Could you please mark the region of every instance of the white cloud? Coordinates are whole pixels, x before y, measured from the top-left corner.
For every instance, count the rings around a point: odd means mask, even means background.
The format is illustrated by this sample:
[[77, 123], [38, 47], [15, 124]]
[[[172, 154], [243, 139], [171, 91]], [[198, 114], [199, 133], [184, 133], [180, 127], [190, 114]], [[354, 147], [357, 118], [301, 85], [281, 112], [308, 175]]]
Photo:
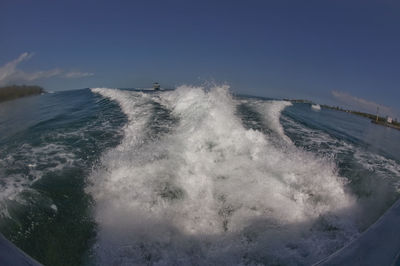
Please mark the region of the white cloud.
[[371, 113], [376, 113], [378, 107], [379, 109], [379, 113], [382, 115], [394, 115], [395, 113], [393, 109], [387, 106], [376, 103], [372, 101], [369, 101], [365, 99], [354, 96], [346, 92], [339, 91], [333, 90], [331, 93], [336, 99], [354, 109], [363, 111]]
[[62, 70], [58, 69], [52, 69], [50, 70], [41, 71], [31, 72], [27, 73], [29, 72], [18, 71], [13, 74], [12, 77], [15, 80], [27, 81], [31, 81], [43, 78], [49, 78], [60, 75], [62, 72]]
[[67, 78], [79, 78], [93, 76], [94, 74], [95, 73], [84, 72], [80, 72], [76, 71], [74, 72], [69, 72], [64, 74], [64, 77]]
[[74, 78], [81, 78], [95, 75], [92, 73], [75, 71], [67, 72], [58, 68], [47, 70], [43, 70], [32, 72], [26, 72], [19, 69], [16, 67], [22, 62], [30, 59], [34, 54], [25, 52], [23, 53], [17, 58], [11, 61], [0, 67], [0, 85], [4, 85], [16, 82], [21, 82], [32, 81], [40, 79], [44, 79], [53, 77]]
[[18, 58], [7, 63], [4, 66], [0, 67], [0, 81], [1, 81], [5, 80], [11, 76], [15, 75], [18, 71], [16, 68], [18, 64], [25, 60], [27, 60], [33, 56], [34, 55], [26, 52], [22, 54], [18, 57]]

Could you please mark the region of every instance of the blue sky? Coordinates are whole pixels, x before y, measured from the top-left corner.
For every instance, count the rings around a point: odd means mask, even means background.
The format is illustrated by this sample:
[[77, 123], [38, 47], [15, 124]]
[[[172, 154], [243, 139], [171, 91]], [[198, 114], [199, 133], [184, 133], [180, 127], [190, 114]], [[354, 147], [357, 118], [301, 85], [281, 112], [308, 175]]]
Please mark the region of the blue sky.
[[18, 83], [39, 84], [50, 90], [62, 90], [89, 87], [149, 87], [154, 80], [160, 82], [162, 86], [171, 88], [183, 84], [200, 85], [207, 82], [228, 83], [234, 92], [271, 97], [307, 98], [318, 102], [347, 106], [372, 112], [377, 103], [388, 113], [400, 117], [400, 3], [394, 0], [360, 1], [323, 0], [311, 1], [127, 1], [80, 1], [2, 0], [0, 6], [0, 83]]

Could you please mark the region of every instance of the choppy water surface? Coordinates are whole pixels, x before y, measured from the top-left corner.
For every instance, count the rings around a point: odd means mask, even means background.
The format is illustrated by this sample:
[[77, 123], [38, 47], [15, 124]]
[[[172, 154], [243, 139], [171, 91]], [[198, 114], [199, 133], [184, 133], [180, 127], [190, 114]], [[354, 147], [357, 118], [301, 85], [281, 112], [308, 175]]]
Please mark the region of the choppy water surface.
[[309, 265], [325, 257], [356, 237], [380, 216], [399, 197], [400, 177], [399, 131], [371, 124], [367, 119], [332, 110], [312, 108], [309, 104], [293, 104], [284, 101], [232, 96], [227, 87], [201, 88], [182, 86], [173, 91], [153, 92], [99, 88], [48, 94], [0, 104], [0, 229], [3, 234], [36, 259], [47, 265], [87, 264], [92, 265], [206, 265]]

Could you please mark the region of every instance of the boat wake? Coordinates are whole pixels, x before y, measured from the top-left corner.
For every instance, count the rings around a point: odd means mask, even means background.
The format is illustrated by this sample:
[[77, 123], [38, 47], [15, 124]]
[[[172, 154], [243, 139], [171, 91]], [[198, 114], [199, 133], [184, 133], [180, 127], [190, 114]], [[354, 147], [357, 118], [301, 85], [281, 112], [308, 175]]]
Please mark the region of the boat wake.
[[[332, 253], [358, 234], [352, 211], [356, 206], [356, 201], [345, 189], [346, 179], [340, 176], [332, 158], [321, 156], [296, 147], [284, 132], [280, 121], [281, 111], [291, 103], [281, 101], [242, 101], [232, 97], [227, 86], [208, 88], [181, 86], [174, 91], [149, 93], [100, 88], [91, 90], [118, 103], [128, 119], [122, 141], [117, 147], [103, 154], [100, 163], [90, 176], [87, 191], [95, 201], [95, 218], [98, 225], [97, 242], [93, 249], [98, 265], [123, 264], [219, 264], [223, 265], [242, 264], [282, 264], [289, 265], [310, 264]], [[246, 126], [238, 109], [245, 104], [254, 114], [254, 127]]]

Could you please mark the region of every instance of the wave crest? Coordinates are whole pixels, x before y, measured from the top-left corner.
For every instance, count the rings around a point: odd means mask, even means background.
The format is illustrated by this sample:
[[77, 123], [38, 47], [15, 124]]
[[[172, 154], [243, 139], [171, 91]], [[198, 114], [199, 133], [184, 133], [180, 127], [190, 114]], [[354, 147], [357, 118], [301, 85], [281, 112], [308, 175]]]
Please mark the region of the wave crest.
[[[298, 149], [293, 144], [282, 147], [275, 145], [260, 131], [245, 128], [235, 113], [237, 102], [230, 94], [227, 86], [216, 87], [206, 90], [200, 87], [181, 86], [174, 91], [150, 94], [113, 90], [97, 89], [93, 91], [118, 102], [130, 120], [124, 129], [124, 139], [119, 146], [103, 155], [100, 167], [92, 173], [87, 190], [96, 201], [96, 219], [99, 225], [97, 253], [100, 264], [121, 263], [187, 264], [196, 263], [240, 264], [245, 263], [311, 263], [333, 251], [356, 233], [347, 212], [354, 204], [354, 200], [345, 192], [343, 179], [338, 176], [334, 163]], [[152, 139], [148, 128], [157, 120], [152, 119], [155, 103], [166, 109], [177, 122], [168, 134]], [[281, 136], [285, 136], [279, 121], [279, 113], [289, 104], [285, 102], [270, 103], [263, 111], [267, 119]]]

